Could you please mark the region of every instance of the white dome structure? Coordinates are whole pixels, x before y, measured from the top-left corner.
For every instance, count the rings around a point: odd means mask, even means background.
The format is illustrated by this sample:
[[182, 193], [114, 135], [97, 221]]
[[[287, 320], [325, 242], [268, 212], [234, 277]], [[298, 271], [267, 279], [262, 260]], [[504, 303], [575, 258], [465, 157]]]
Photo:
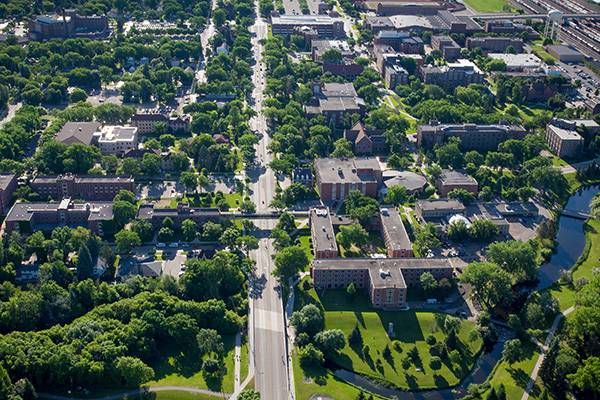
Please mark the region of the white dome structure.
[[450, 217], [448, 221], [449, 225], [451, 225], [460, 221], [464, 222], [468, 229], [471, 225], [471, 222], [464, 216], [460, 214], [455, 214]]

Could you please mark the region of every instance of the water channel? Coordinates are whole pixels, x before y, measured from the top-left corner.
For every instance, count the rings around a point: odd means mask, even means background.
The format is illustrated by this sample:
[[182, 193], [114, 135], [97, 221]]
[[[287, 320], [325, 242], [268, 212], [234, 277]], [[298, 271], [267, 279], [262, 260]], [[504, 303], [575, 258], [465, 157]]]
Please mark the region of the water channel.
[[[410, 392], [387, 388], [351, 371], [339, 369], [334, 372], [335, 376], [358, 387], [370, 392], [381, 396], [403, 400], [449, 400], [460, 399], [466, 394], [469, 385], [483, 383], [492, 372], [496, 363], [500, 360], [504, 342], [498, 342], [490, 352], [482, 353], [471, 372], [461, 383], [454, 387], [440, 390], [427, 390]], [[559, 226], [556, 238], [557, 245], [554, 253], [549, 261], [541, 266], [538, 273], [539, 281], [536, 290], [547, 288], [559, 279], [561, 271], [570, 269], [581, 255], [585, 246], [585, 234], [583, 228], [585, 221], [562, 215], [559, 219]], [[600, 192], [600, 185], [585, 187], [573, 194], [566, 204], [565, 209], [577, 212], [590, 213], [590, 203], [594, 196]]]

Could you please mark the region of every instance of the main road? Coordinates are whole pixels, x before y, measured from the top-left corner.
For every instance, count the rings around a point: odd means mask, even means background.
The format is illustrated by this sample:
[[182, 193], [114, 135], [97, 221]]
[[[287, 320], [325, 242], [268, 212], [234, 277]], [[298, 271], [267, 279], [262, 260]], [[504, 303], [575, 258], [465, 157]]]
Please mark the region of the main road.
[[[255, 378], [255, 385], [263, 400], [287, 400], [292, 398], [293, 390], [288, 376], [289, 364], [283, 307], [280, 288], [276, 278], [272, 275], [274, 264], [272, 257], [274, 253], [273, 241], [266, 237], [259, 239], [259, 248], [251, 253], [256, 263], [256, 273], [251, 282], [249, 329], [249, 343]], [[270, 140], [267, 130], [266, 120], [262, 112], [265, 84], [265, 68], [262, 63], [262, 40], [267, 38], [267, 24], [258, 14], [258, 0], [256, 6], [257, 16], [256, 21], [250, 30], [255, 33], [252, 42], [256, 62], [253, 68], [253, 78], [254, 88], [250, 100], [252, 108], [256, 111], [256, 116], [251, 119], [250, 126], [259, 135], [260, 140], [256, 148], [258, 166], [247, 173], [251, 181], [252, 196], [258, 212], [269, 211], [269, 205], [274, 196], [278, 179], [268, 165], [272, 157], [268, 150]], [[272, 219], [260, 219], [255, 221], [258, 229], [264, 232], [273, 228], [276, 222]]]

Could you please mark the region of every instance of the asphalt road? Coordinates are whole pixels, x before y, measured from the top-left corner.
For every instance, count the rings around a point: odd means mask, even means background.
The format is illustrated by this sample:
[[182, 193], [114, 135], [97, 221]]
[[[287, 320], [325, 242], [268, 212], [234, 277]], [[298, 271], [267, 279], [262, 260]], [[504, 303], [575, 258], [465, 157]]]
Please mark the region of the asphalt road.
[[[271, 274], [274, 267], [272, 257], [274, 253], [273, 240], [263, 237], [259, 242], [259, 248], [251, 253], [256, 263], [256, 273], [251, 282], [251, 316], [249, 320], [250, 342], [251, 355], [254, 361], [255, 384], [263, 400], [283, 400], [291, 398], [289, 386], [285, 328], [283, 305], [277, 281]], [[265, 118], [261, 113], [264, 96], [265, 71], [262, 65], [262, 46], [258, 41], [267, 37], [267, 24], [259, 16], [251, 30], [257, 34], [253, 39], [253, 52], [256, 56], [256, 63], [253, 67], [253, 81], [255, 88], [252, 94], [253, 107], [258, 113], [250, 122], [251, 128], [258, 133], [261, 138], [256, 147], [259, 166], [250, 175], [254, 201], [258, 212], [268, 211], [270, 203], [275, 193], [276, 177], [272, 170], [267, 167], [271, 157], [267, 150], [270, 141]], [[256, 220], [255, 223], [259, 229], [272, 229], [276, 222], [270, 218], [269, 220]]]

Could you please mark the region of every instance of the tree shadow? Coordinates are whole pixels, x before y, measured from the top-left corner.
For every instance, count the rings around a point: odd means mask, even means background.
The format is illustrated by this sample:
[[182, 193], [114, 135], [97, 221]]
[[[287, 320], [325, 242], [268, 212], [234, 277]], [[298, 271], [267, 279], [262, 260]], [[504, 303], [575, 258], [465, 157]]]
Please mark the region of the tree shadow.
[[507, 370], [517, 385], [519, 387], [524, 388], [526, 387], [528, 383], [530, 378], [529, 374], [528, 374], [520, 368], [516, 368], [508, 367]]
[[448, 387], [449, 385], [448, 381], [442, 376], [438, 374], [434, 374], [433, 378], [434, 378], [435, 385], [437, 388], [441, 388]]
[[418, 388], [418, 383], [416, 378], [414, 375], [407, 373], [405, 376], [407, 384], [408, 387], [412, 390], [414, 390]]

